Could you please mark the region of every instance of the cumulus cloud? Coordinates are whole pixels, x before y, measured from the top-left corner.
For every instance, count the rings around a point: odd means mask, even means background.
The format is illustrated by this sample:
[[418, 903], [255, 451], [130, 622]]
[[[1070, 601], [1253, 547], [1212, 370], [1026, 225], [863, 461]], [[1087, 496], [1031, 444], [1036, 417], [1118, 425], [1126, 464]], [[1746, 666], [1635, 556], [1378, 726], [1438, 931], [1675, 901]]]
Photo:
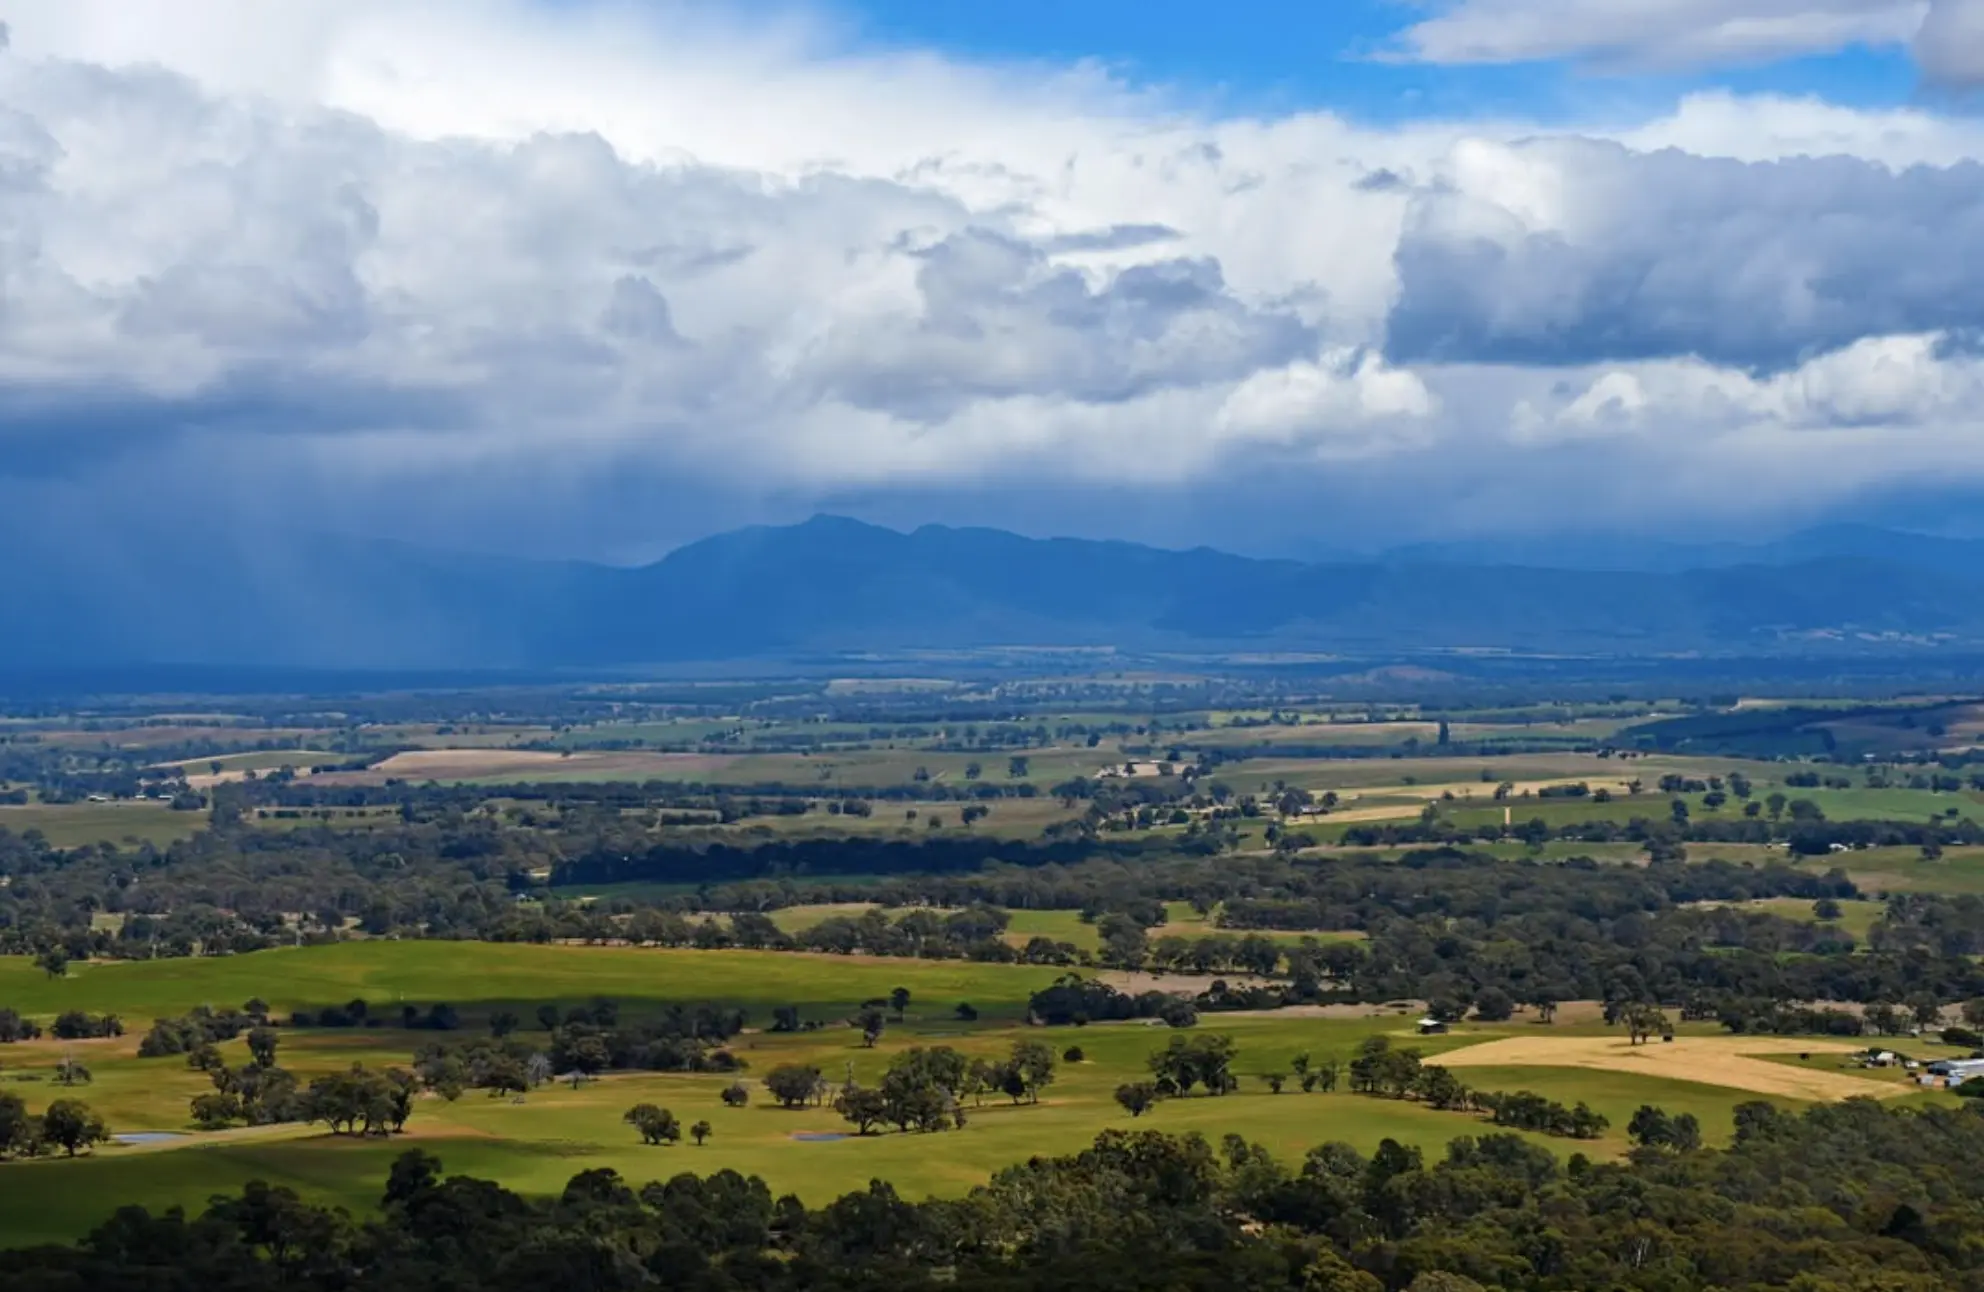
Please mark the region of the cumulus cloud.
[[1317, 482], [1336, 482], [1383, 520], [1407, 497], [1460, 526], [1511, 514], [1509, 498], [1584, 469], [1574, 506], [1755, 511], [1755, 492], [1673, 464], [1839, 435], [1884, 437], [1882, 452], [1841, 455], [1813, 473], [1812, 495], [1840, 496], [1934, 464], [1978, 479], [1975, 372], [1961, 338], [1984, 325], [1984, 184], [1979, 127], [1920, 108], [1873, 114], [1797, 100], [1704, 95], [1606, 138], [1487, 120], [1366, 127], [1326, 113], [1210, 120], [1085, 68], [979, 67], [916, 53], [849, 52], [803, 16], [736, 28], [707, 6], [537, 7], [518, 1], [16, 0], [0, 92], [0, 506], [95, 497], [106, 512], [159, 499], [406, 530], [467, 545], [542, 529], [562, 551], [619, 551], [849, 499], [905, 519], [920, 498], [946, 515], [1043, 517], [1047, 497], [1096, 530], [1149, 510], [1199, 517], [1193, 538], [1221, 540], [1231, 491], [1293, 500], [1248, 519], [1310, 527]]
[[1951, 86], [1973, 88], [1984, 84], [1984, 0], [1934, 0], [1914, 43], [1915, 56], [1930, 80]]
[[1551, 140], [1505, 145], [1478, 144], [1459, 151], [1447, 177], [1422, 191], [1397, 252], [1401, 291], [1389, 325], [1389, 349], [1395, 359], [1575, 364], [1605, 359], [1690, 355], [1742, 367], [1778, 368], [1870, 336], [1977, 327], [1984, 315], [1984, 166], [1918, 167], [1898, 172], [1856, 158], [1797, 158], [1756, 164], [1670, 152], [1643, 154], [1597, 141]]

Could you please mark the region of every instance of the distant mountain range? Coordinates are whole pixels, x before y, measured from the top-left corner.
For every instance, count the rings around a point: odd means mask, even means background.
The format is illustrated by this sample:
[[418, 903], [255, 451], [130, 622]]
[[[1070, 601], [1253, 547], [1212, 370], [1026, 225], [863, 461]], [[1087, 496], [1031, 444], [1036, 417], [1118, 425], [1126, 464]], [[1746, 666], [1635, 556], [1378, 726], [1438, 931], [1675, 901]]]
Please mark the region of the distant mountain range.
[[1984, 541], [1919, 534], [1861, 525], [1841, 524], [1808, 529], [1771, 542], [1687, 544], [1608, 535], [1417, 544], [1393, 549], [1381, 558], [1389, 562], [1494, 565], [1669, 573], [1750, 565], [1785, 565], [1840, 559], [1887, 562], [1969, 578], [1984, 578]]
[[337, 668], [570, 669], [1004, 647], [1104, 647], [1190, 654], [1333, 653], [1365, 657], [1463, 649], [1640, 656], [1693, 652], [1746, 655], [1975, 649], [1984, 639], [1984, 544], [1849, 527], [1816, 531], [1757, 548], [1628, 545], [1611, 554], [1589, 544], [1426, 545], [1364, 560], [1311, 563], [1083, 540], [1024, 538], [1004, 531], [927, 526], [907, 534], [825, 515], [796, 526], [748, 528], [695, 542], [644, 568], [452, 555], [388, 542], [339, 539], [231, 544], [208, 539], [107, 548], [40, 538], [13, 567], [0, 634], [0, 668], [159, 663]]

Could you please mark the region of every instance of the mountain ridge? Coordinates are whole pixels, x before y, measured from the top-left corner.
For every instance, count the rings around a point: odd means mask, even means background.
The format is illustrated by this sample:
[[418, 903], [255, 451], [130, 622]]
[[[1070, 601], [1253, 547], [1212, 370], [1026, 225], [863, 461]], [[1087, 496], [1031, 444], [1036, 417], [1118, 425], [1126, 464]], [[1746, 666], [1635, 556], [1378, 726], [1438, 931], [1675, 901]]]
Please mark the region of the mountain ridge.
[[169, 566], [158, 579], [126, 550], [93, 562], [87, 549], [54, 552], [20, 572], [14, 621], [0, 637], [0, 665], [174, 663], [383, 668], [578, 668], [914, 649], [965, 650], [1027, 645], [1208, 653], [1279, 650], [1402, 654], [1452, 648], [1627, 655], [1691, 653], [1774, 654], [1973, 645], [1984, 642], [1984, 578], [1959, 561], [1962, 540], [1853, 539], [1924, 560], [1854, 554], [1846, 538], [1818, 557], [1787, 540], [1782, 564], [1734, 564], [1676, 571], [1612, 571], [1428, 559], [1432, 554], [1317, 563], [1240, 556], [1207, 547], [1173, 550], [1114, 540], [1034, 539], [995, 529], [929, 524], [904, 532], [826, 514], [793, 526], [755, 526], [705, 537], [638, 568], [454, 554], [376, 539], [260, 540], [251, 550], [206, 542], [190, 577]]

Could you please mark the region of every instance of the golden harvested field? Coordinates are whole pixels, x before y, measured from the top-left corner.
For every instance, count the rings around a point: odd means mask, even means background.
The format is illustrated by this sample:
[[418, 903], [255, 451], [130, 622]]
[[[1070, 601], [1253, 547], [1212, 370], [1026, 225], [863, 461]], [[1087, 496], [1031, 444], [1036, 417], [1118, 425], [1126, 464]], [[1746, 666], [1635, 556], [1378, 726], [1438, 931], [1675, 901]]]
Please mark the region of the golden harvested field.
[[1911, 1094], [1916, 1087], [1901, 1083], [1874, 1080], [1840, 1071], [1813, 1071], [1772, 1062], [1757, 1056], [1778, 1054], [1837, 1053], [1843, 1056], [1863, 1047], [1843, 1042], [1791, 1037], [1678, 1037], [1670, 1043], [1656, 1040], [1637, 1046], [1620, 1036], [1522, 1036], [1491, 1041], [1443, 1054], [1438, 1061], [1446, 1067], [1545, 1067], [1594, 1069], [1708, 1084], [1797, 1099], [1825, 1101], [1864, 1096], [1883, 1098]]

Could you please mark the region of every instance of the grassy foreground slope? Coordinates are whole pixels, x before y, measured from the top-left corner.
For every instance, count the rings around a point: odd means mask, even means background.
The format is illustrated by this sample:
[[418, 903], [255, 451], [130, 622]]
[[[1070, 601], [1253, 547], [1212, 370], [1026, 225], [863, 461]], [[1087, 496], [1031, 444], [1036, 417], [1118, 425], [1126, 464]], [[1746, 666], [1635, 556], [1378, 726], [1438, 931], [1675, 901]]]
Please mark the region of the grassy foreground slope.
[[[875, 1081], [892, 1055], [913, 1044], [951, 1044], [973, 1055], [999, 1056], [1021, 1035], [1083, 1048], [1083, 1062], [1063, 1062], [1042, 1104], [1016, 1106], [997, 1096], [970, 1110], [967, 1127], [936, 1136], [893, 1133], [822, 1141], [798, 1137], [850, 1130], [830, 1108], [780, 1109], [758, 1090], [749, 1108], [726, 1108], [718, 1095], [731, 1078], [713, 1075], [631, 1073], [610, 1075], [582, 1088], [549, 1085], [518, 1103], [472, 1091], [455, 1102], [424, 1096], [404, 1136], [360, 1142], [297, 1126], [190, 1136], [171, 1147], [108, 1147], [89, 1159], [0, 1165], [12, 1202], [0, 1215], [0, 1246], [73, 1238], [102, 1220], [112, 1202], [196, 1206], [257, 1176], [361, 1213], [373, 1206], [392, 1157], [416, 1144], [444, 1158], [450, 1170], [482, 1175], [528, 1193], [555, 1193], [578, 1171], [606, 1166], [637, 1182], [689, 1171], [740, 1170], [815, 1204], [886, 1179], [905, 1197], [957, 1196], [1011, 1162], [1071, 1151], [1113, 1125], [1243, 1135], [1288, 1160], [1333, 1139], [1369, 1152], [1388, 1136], [1438, 1155], [1449, 1139], [1490, 1129], [1479, 1116], [1350, 1094], [1271, 1094], [1262, 1078], [1302, 1052], [1345, 1060], [1366, 1036], [1381, 1032], [1434, 1053], [1543, 1029], [1523, 1023], [1413, 1040], [1405, 1017], [1323, 1018], [1288, 1015], [1208, 1017], [1199, 1030], [1229, 1034], [1239, 1046], [1239, 1093], [1168, 1101], [1135, 1123], [1111, 1098], [1117, 1084], [1143, 1076], [1145, 1057], [1175, 1033], [1134, 1024], [1053, 1030], [924, 1018], [914, 1010], [872, 1050], [844, 1027], [794, 1035], [746, 1034], [734, 1044], [754, 1081], [782, 1061], [815, 1064], [831, 1077]], [[1610, 1157], [1625, 1151], [1625, 1123], [1642, 1102], [1698, 1115], [1712, 1143], [1726, 1140], [1733, 1106], [1758, 1095], [1738, 1089], [1625, 1073], [1524, 1067], [1466, 1074], [1483, 1088], [1530, 1088], [1568, 1102], [1584, 1098], [1613, 1122], [1604, 1139], [1587, 1142], [1526, 1136], [1555, 1152]], [[85, 1094], [118, 1129], [185, 1130], [185, 1101], [205, 1084], [180, 1058], [136, 1059], [134, 1038], [80, 1045], [98, 1080]], [[431, 1034], [379, 1029], [335, 1033], [286, 1031], [281, 1062], [305, 1079], [347, 1066], [401, 1063]], [[668, 1107], [686, 1122], [707, 1118], [715, 1132], [707, 1146], [643, 1147], [620, 1115], [643, 1100]], [[35, 1108], [61, 1090], [45, 1083], [18, 1087]], [[240, 1041], [223, 1047], [231, 1062], [246, 1059]]]
[[[45, 1018], [59, 1009], [116, 1010], [137, 1026], [121, 1039], [5, 1046], [3, 1080], [36, 1111], [61, 1094], [80, 1093], [118, 1130], [180, 1133], [167, 1146], [102, 1148], [93, 1158], [1, 1165], [0, 1246], [76, 1238], [122, 1202], [192, 1208], [257, 1176], [361, 1213], [373, 1206], [391, 1158], [412, 1144], [442, 1155], [451, 1170], [483, 1175], [525, 1192], [554, 1193], [578, 1170], [607, 1166], [636, 1181], [733, 1167], [816, 1204], [884, 1178], [906, 1197], [959, 1194], [1004, 1166], [1033, 1155], [1067, 1153], [1107, 1127], [1133, 1124], [1111, 1096], [1119, 1084], [1144, 1077], [1146, 1057], [1176, 1033], [1135, 1023], [1045, 1030], [1020, 1023], [1026, 996], [1054, 975], [1050, 969], [761, 953], [424, 942], [367, 942], [212, 959], [77, 966], [69, 979], [51, 979], [20, 959], [0, 961], [0, 1001]], [[327, 1136], [319, 1127], [286, 1126], [210, 1134], [189, 1134], [188, 1101], [207, 1085], [180, 1057], [137, 1058], [142, 1021], [204, 1004], [235, 1005], [259, 994], [280, 1012], [363, 997], [388, 1013], [394, 1001], [451, 1001], [474, 1023], [490, 1010], [613, 996], [630, 1016], [646, 1008], [710, 1001], [742, 1005], [761, 1026], [775, 1005], [794, 1004], [822, 1030], [782, 1035], [750, 1031], [732, 1042], [756, 1093], [750, 1108], [725, 1108], [718, 1095], [731, 1078], [705, 1074], [616, 1073], [579, 1089], [550, 1085], [518, 1103], [472, 1091], [455, 1102], [423, 1096], [405, 1135], [383, 1142]], [[1448, 1140], [1488, 1129], [1481, 1117], [1353, 1094], [1270, 1094], [1265, 1076], [1290, 1071], [1296, 1053], [1345, 1062], [1364, 1038], [1381, 1033], [1433, 1055], [1491, 1040], [1602, 1031], [1518, 1021], [1434, 1038], [1414, 1038], [1409, 1015], [1329, 1016], [1284, 1010], [1264, 1015], [1206, 1015], [1198, 1030], [1229, 1034], [1239, 1046], [1239, 1093], [1166, 1101], [1136, 1125], [1246, 1137], [1289, 1159], [1332, 1139], [1369, 1151], [1387, 1136], [1438, 1153]], [[1020, 1036], [1082, 1049], [1036, 1107], [989, 1097], [961, 1131], [813, 1140], [850, 1129], [830, 1108], [773, 1108], [755, 1082], [780, 1062], [812, 1063], [833, 1079], [877, 1080], [891, 1056], [914, 1044], [951, 1044], [973, 1055], [999, 1056]], [[1698, 1115], [1711, 1142], [1726, 1140], [1733, 1106], [1770, 1093], [1675, 1079], [1674, 1074], [1525, 1067], [1461, 1072], [1477, 1088], [1530, 1089], [1567, 1103], [1584, 1099], [1613, 1122], [1597, 1142], [1530, 1137], [1558, 1153], [1621, 1154], [1631, 1112], [1644, 1102]], [[351, 1066], [403, 1064], [437, 1034], [382, 1027], [339, 1030], [282, 1029], [280, 1062], [304, 1080]], [[647, 1149], [620, 1119], [627, 1107], [646, 1100], [714, 1127], [711, 1143]], [[898, 985], [912, 991], [911, 1009], [872, 1050], [838, 1021], [853, 1007]], [[70, 1093], [47, 1078], [64, 1053], [84, 1059], [96, 1076], [90, 1087]], [[970, 1025], [953, 1016], [961, 999], [982, 1011]], [[247, 1059], [242, 1041], [222, 1047], [230, 1064]]]

